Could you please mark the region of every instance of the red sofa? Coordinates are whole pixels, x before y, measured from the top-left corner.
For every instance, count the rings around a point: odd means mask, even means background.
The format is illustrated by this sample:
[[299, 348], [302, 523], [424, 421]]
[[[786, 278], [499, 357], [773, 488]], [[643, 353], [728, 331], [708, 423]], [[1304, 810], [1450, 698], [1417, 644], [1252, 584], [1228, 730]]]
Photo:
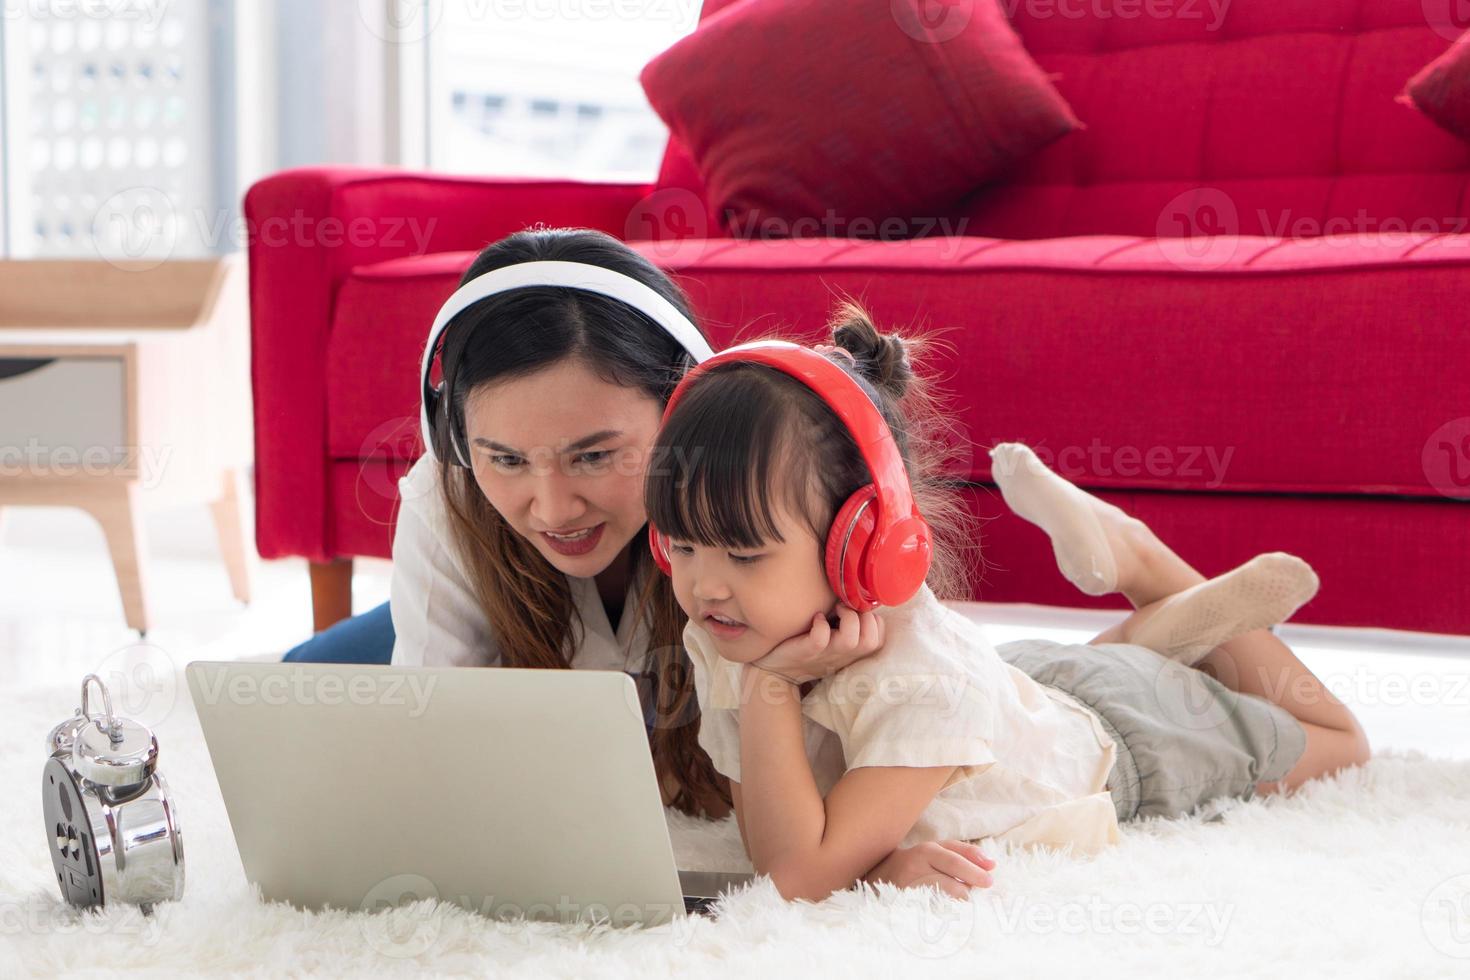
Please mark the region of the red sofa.
[[[951, 351], [941, 364], [963, 428], [979, 447], [1016, 438], [1040, 448], [1064, 474], [1142, 517], [1208, 575], [1265, 550], [1290, 550], [1316, 565], [1324, 586], [1299, 621], [1470, 633], [1470, 350], [1463, 326], [1470, 293], [1470, 149], [1394, 99], [1406, 80], [1451, 43], [1418, 0], [1235, 0], [1218, 24], [1204, 2], [1018, 4], [1014, 25], [1088, 128], [1054, 144], [1008, 182], [983, 188], [926, 236], [899, 241], [731, 239], [710, 217], [690, 160], [672, 143], [657, 184], [646, 186], [468, 178], [410, 172], [315, 169], [279, 173], [249, 190], [258, 549], [264, 557], [305, 556], [313, 563], [320, 627], [340, 615], [348, 558], [390, 554], [396, 478], [417, 454], [415, 368], [428, 322], [480, 246], [532, 223], [595, 227], [629, 240], [677, 277], [718, 344], [775, 329], [814, 338], [840, 291], [862, 299], [882, 323], [946, 329]], [[980, 599], [1094, 606], [1060, 577], [1044, 535], [1009, 515], [989, 481], [989, 458], [978, 448], [962, 473], [973, 510], [987, 520], [973, 592]]]

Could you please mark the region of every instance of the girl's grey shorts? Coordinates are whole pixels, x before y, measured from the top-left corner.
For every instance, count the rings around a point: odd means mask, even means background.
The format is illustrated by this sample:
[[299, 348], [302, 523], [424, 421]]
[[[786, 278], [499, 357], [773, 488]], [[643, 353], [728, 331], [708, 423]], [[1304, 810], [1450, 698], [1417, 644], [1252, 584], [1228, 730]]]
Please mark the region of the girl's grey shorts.
[[1277, 781], [1287, 774], [1306, 750], [1306, 734], [1299, 722], [1286, 710], [1258, 696], [1238, 693], [1204, 672], [1175, 662], [1148, 648], [1129, 644], [1064, 644], [1046, 640], [1021, 640], [998, 646], [1000, 657], [1041, 683], [1058, 688], [1092, 709], [1117, 745], [1117, 759], [1107, 782], [1120, 822], [1152, 816], [1173, 817], [1190, 813], [1199, 805], [1223, 795], [1251, 800], [1257, 783]]

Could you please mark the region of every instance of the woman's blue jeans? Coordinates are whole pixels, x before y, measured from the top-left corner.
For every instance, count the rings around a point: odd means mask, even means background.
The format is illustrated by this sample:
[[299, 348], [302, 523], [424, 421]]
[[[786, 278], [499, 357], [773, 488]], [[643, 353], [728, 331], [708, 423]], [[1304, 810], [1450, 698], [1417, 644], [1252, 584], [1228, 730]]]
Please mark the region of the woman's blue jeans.
[[[396, 637], [388, 602], [373, 609], [340, 622], [290, 650], [283, 658], [284, 662], [389, 665]], [[654, 707], [651, 692], [636, 673], [628, 672], [638, 686], [645, 711], [645, 725], [650, 737], [654, 726]]]
[[395, 639], [389, 604], [384, 603], [376, 608], [337, 623], [289, 651], [282, 659], [286, 662], [386, 665], [390, 663]]

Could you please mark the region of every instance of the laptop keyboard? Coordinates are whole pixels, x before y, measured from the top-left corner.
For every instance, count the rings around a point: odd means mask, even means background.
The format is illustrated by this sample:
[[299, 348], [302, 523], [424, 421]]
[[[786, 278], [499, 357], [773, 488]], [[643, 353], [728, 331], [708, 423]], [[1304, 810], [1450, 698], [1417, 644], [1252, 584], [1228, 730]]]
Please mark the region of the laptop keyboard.
[[704, 915], [708, 914], [715, 900], [712, 898], [689, 896], [684, 896], [685, 911], [689, 914], [697, 914]]

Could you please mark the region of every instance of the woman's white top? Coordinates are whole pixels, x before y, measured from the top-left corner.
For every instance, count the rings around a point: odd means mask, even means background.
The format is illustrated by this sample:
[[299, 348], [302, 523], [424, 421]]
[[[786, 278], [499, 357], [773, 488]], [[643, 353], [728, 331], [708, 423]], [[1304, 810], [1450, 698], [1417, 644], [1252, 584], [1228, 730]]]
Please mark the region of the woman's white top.
[[[824, 798], [847, 770], [868, 766], [957, 767], [901, 844], [906, 847], [923, 841], [1000, 839], [1020, 845], [1072, 846], [1076, 854], [1093, 853], [1122, 839], [1107, 781], [1116, 758], [1116, 746], [1091, 710], [1060, 690], [1040, 683], [1001, 659], [978, 624], [943, 604], [926, 585], [908, 604], [883, 610], [886, 628], [884, 649], [816, 684], [802, 701], [803, 739], [817, 788]], [[741, 666], [719, 658], [707, 631], [691, 622], [683, 635], [694, 669], [702, 716], [699, 739], [717, 769], [733, 781], [740, 781], [739, 705]]]
[[[499, 666], [502, 657], [494, 631], [481, 610], [455, 546], [435, 462], [425, 455], [399, 480], [400, 506], [392, 551], [393, 566], [390, 591], [390, 610], [396, 636], [391, 664], [405, 666]], [[633, 622], [638, 581], [630, 582], [617, 632], [608, 619], [594, 579], [567, 577], [578, 618], [573, 625], [574, 652], [569, 661], [574, 668], [637, 671], [650, 642], [646, 625]]]

